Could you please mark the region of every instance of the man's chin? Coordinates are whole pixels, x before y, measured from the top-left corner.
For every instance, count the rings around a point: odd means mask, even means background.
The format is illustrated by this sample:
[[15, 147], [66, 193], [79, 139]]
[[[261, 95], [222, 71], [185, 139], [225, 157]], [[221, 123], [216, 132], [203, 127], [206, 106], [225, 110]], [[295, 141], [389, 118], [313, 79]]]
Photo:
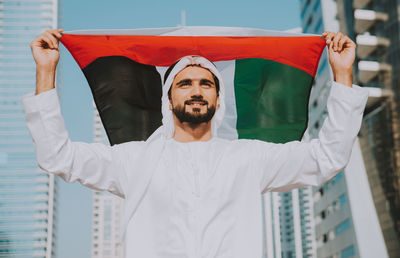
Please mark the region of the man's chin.
[[196, 124], [207, 123], [211, 120], [215, 113], [215, 108], [213, 107], [208, 108], [210, 109], [204, 110], [205, 111], [201, 110], [199, 111], [194, 109], [190, 110], [186, 110], [178, 108], [173, 108], [173, 112], [178, 119], [181, 123], [188, 122], [186, 123]]
[[206, 105], [205, 107], [190, 107], [190, 106], [185, 108], [185, 112], [190, 114], [193, 115], [202, 115], [207, 113], [207, 109]]
[[185, 120], [184, 121], [188, 123], [196, 124], [207, 123], [211, 120], [207, 115], [206, 113], [192, 112], [186, 112], [185, 116]]

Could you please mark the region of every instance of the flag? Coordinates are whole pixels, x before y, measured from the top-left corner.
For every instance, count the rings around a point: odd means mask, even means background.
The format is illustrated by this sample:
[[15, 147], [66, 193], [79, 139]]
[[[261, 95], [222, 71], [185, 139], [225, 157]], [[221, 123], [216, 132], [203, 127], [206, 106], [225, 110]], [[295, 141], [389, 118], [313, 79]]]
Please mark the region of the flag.
[[118, 30], [66, 31], [60, 40], [72, 55], [82, 70], [90, 86], [99, 113], [111, 145], [134, 140], [146, 140], [161, 124], [161, 110], [162, 78], [166, 68], [182, 57], [188, 55], [200, 55], [215, 63], [223, 78], [226, 90], [226, 116], [218, 133], [220, 137], [232, 139], [238, 138], [255, 139], [278, 143], [301, 139], [307, 126], [308, 118], [308, 103], [311, 86], [317, 70], [319, 60], [326, 42], [317, 35], [298, 34], [245, 28], [215, 27], [178, 27], [172, 28]]

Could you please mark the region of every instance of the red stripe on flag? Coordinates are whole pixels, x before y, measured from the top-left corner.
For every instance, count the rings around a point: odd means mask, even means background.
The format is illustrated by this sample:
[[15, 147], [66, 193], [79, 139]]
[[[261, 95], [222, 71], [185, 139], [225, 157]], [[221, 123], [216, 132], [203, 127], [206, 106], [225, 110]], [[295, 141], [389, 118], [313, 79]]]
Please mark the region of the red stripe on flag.
[[293, 37], [224, 37], [170, 36], [147, 36], [125, 35], [80, 35], [64, 34], [61, 41], [71, 53], [79, 65], [82, 69], [98, 58], [104, 56], [124, 56], [134, 60], [140, 63], [157, 66], [169, 66], [181, 57], [188, 55], [198, 55], [203, 56], [212, 61], [223, 61], [248, 58], [262, 58], [271, 60], [295, 67], [304, 71], [310, 74], [314, 77], [317, 69], [319, 59], [326, 44], [324, 40], [317, 36]]

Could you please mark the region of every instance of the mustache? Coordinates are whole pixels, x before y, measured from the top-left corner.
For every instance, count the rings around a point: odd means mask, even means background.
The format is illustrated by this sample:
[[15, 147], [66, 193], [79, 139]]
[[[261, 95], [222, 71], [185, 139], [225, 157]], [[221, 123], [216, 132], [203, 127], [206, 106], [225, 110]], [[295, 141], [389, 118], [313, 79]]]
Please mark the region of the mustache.
[[185, 105], [189, 105], [193, 103], [194, 102], [200, 102], [201, 105], [208, 105], [208, 101], [204, 100], [202, 96], [194, 96], [190, 99], [185, 101], [184, 103]]

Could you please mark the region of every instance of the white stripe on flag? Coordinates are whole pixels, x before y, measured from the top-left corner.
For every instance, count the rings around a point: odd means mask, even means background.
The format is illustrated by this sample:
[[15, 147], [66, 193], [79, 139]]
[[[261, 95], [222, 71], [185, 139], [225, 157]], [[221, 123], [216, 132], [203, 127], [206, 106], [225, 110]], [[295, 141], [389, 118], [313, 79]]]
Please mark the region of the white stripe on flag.
[[225, 104], [226, 106], [224, 119], [221, 125], [218, 130], [218, 137], [226, 139], [237, 139], [238, 135], [236, 127], [237, 121], [237, 116], [235, 96], [234, 87], [235, 65], [235, 60], [227, 61], [214, 62], [223, 79], [225, 87]]
[[289, 31], [275, 31], [251, 28], [237, 27], [228, 27], [206, 26], [180, 26], [178, 27], [152, 28], [134, 29], [130, 29], [88, 30], [83, 30], [65, 31], [64, 34], [87, 35], [142, 35], [165, 36], [228, 36], [226, 37], [237, 36], [245, 37], [252, 36], [257, 36], [286, 37], [309, 36], [317, 36], [314, 34], [306, 34], [296, 33]]

